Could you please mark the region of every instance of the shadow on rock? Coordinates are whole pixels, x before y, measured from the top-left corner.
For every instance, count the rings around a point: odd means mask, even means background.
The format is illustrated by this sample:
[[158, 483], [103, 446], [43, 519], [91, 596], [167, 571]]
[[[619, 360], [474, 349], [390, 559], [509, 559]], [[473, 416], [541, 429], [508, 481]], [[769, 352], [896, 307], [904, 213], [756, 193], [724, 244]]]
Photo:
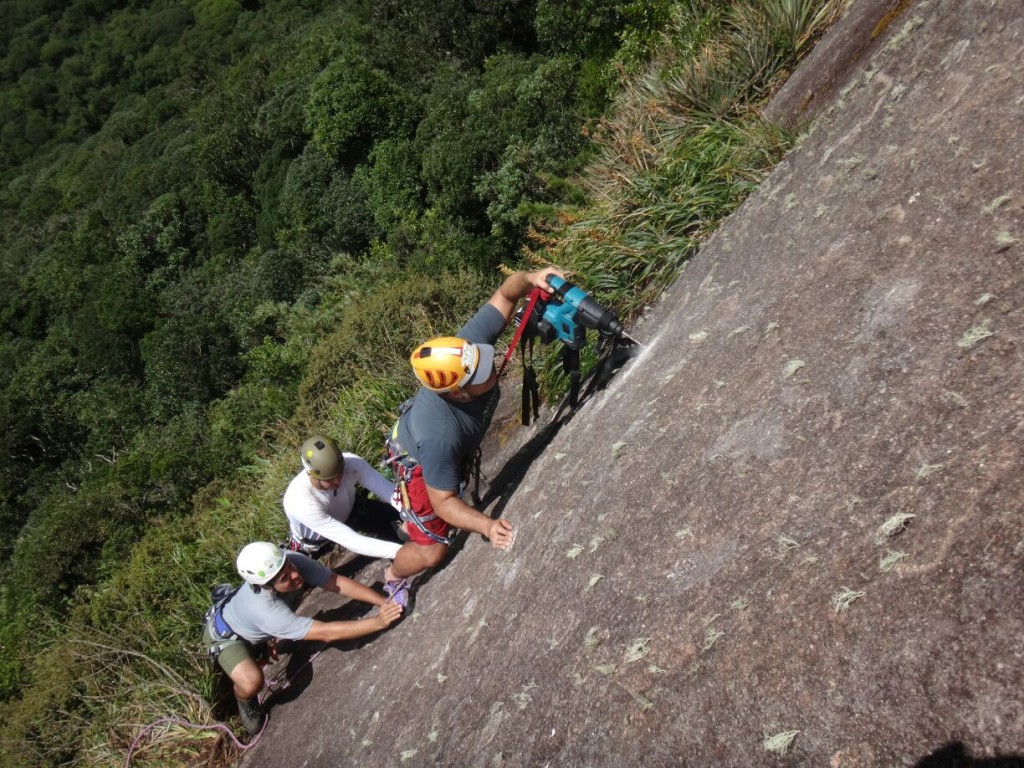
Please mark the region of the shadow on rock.
[[571, 413], [563, 419], [555, 419], [541, 429], [510, 458], [489, 483], [487, 491], [480, 501], [479, 508], [485, 509], [494, 504], [488, 514], [493, 520], [500, 517], [514, 492], [521, 482], [533, 461], [537, 458], [571, 416]]
[[489, 483], [487, 492], [478, 505], [482, 510], [495, 503], [489, 514], [492, 519], [500, 517], [513, 494], [521, 482], [533, 461], [538, 457], [566, 423], [592, 398], [595, 393], [604, 389], [618, 371], [637, 353], [639, 345], [629, 344], [615, 344], [581, 383], [582, 393], [573, 407], [571, 395], [566, 396], [556, 410], [550, 422], [542, 428], [514, 454], [506, 462], [502, 468]]
[[273, 706], [290, 702], [296, 699], [311, 683], [313, 678], [313, 666], [310, 662], [325, 647], [300, 641], [281, 641], [278, 646], [279, 653], [288, 654], [288, 660], [286, 666], [275, 678], [274, 691], [268, 699], [268, 705]]
[[913, 768], [1024, 768], [1024, 757], [1011, 755], [988, 758], [971, 758], [962, 742], [953, 742], [941, 748], [917, 762]]

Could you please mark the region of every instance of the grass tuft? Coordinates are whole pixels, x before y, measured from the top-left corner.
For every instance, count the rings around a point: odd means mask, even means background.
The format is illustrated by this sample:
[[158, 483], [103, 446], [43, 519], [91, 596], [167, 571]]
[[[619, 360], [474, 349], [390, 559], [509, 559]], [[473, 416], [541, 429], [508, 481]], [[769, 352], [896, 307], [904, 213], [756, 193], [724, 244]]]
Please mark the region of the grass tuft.
[[649, 643], [651, 638], [635, 638], [626, 651], [624, 658], [626, 663], [632, 663], [645, 657], [650, 651]]
[[982, 213], [987, 216], [991, 216], [1002, 206], [1014, 198], [1012, 194], [1005, 194], [994, 199], [982, 208]]
[[994, 333], [991, 329], [992, 323], [991, 319], [985, 319], [979, 324], [967, 330], [957, 343], [958, 347], [969, 350], [986, 339], [994, 335]]
[[911, 513], [896, 513], [884, 522], [879, 528], [876, 533], [875, 539], [877, 544], [883, 544], [903, 531], [909, 521], [917, 516]]
[[899, 563], [908, 556], [906, 552], [890, 550], [880, 561], [879, 566], [880, 571], [885, 572], [889, 572]]
[[963, 396], [956, 392], [948, 390], [942, 393], [941, 397], [948, 402], [960, 408], [965, 408], [969, 406], [968, 401]]
[[725, 635], [725, 632], [714, 628], [707, 628], [705, 635], [705, 639], [702, 647], [702, 651], [707, 651], [711, 649], [719, 639]]
[[832, 598], [832, 602], [836, 613], [841, 613], [846, 611], [852, 603], [866, 594], [865, 592], [852, 590], [846, 587], [842, 587]]
[[766, 734], [763, 741], [763, 746], [766, 751], [772, 752], [781, 756], [785, 754], [800, 731], [795, 730], [777, 733], [773, 735]]
[[592, 202], [586, 210], [565, 211], [559, 231], [533, 234], [536, 242], [546, 250], [545, 258], [586, 276], [596, 298], [614, 305], [622, 317], [634, 317], [658, 296], [721, 221], [735, 210], [790, 148], [794, 138], [760, 118], [759, 109], [843, 7], [846, 0], [746, 0], [719, 7], [703, 4], [677, 4], [649, 67], [625, 82], [612, 110], [615, 119], [600, 121], [592, 134], [598, 153], [584, 180]]
[[532, 701], [532, 695], [528, 692], [538, 687], [536, 683], [531, 681], [531, 682], [524, 686], [521, 691], [512, 697], [516, 702], [517, 708], [521, 710], [525, 709]]
[[995, 242], [997, 246], [997, 252], [1001, 252], [1009, 249], [1019, 242], [1009, 231], [1003, 230], [997, 233], [995, 237]]
[[942, 464], [934, 464], [922, 463], [922, 465], [915, 470], [914, 475], [916, 479], [921, 480], [942, 469], [944, 465]]
[[784, 378], [787, 379], [792, 376], [806, 365], [805, 361], [798, 359], [789, 360], [784, 367]]
[[776, 549], [779, 556], [783, 556], [788, 552], [800, 546], [799, 542], [783, 533], [780, 533], [776, 539]]
[[629, 694], [640, 707], [641, 711], [645, 711], [654, 707], [654, 703], [641, 694], [637, 693], [620, 681], [617, 681], [620, 686]]

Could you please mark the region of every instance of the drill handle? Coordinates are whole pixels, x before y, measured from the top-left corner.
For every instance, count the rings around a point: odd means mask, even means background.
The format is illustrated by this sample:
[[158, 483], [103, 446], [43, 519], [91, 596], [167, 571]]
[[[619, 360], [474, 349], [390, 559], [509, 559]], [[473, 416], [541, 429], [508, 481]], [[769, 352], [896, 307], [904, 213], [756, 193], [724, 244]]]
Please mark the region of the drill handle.
[[573, 288], [573, 285], [563, 278], [554, 274], [550, 274], [546, 276], [546, 281], [551, 289], [551, 293], [564, 300], [567, 292]]

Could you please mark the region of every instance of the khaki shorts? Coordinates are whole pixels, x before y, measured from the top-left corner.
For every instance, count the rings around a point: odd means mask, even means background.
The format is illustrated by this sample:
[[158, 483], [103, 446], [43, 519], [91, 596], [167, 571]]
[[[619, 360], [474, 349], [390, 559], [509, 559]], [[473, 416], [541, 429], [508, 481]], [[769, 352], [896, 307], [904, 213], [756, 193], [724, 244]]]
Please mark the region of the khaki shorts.
[[247, 659], [255, 661], [255, 656], [251, 645], [246, 641], [237, 638], [223, 641], [214, 640], [208, 626], [203, 628], [203, 643], [210, 654], [211, 658], [215, 658], [219, 666], [230, 676], [232, 671], [241, 663]]

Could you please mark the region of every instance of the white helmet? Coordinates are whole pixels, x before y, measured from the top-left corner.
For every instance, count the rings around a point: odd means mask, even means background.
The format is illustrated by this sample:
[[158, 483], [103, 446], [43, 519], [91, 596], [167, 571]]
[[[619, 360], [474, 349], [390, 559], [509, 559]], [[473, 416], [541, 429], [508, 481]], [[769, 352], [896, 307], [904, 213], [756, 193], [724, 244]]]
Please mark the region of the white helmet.
[[247, 545], [240, 551], [236, 561], [236, 566], [239, 574], [251, 585], [262, 586], [268, 583], [278, 574], [285, 564], [285, 555], [280, 547], [270, 542], [255, 542]]

